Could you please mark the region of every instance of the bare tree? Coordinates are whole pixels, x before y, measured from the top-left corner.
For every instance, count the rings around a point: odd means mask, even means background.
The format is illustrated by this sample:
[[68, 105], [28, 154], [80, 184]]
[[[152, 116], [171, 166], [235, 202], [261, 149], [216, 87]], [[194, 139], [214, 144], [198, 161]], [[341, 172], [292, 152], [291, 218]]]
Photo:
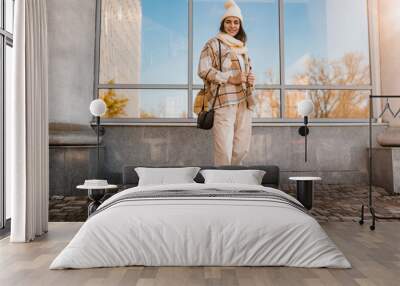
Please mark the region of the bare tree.
[[[295, 76], [295, 83], [309, 85], [346, 85], [351, 86], [369, 84], [369, 66], [365, 61], [363, 55], [359, 53], [347, 53], [339, 60], [333, 61], [329, 61], [325, 59], [320, 59], [312, 58], [307, 61], [304, 72], [300, 73]], [[366, 99], [365, 93], [352, 90], [309, 90], [310, 99], [314, 102], [314, 116], [318, 118], [327, 118], [331, 117], [338, 118], [350, 118], [348, 117], [358, 118], [365, 117], [368, 112], [368, 106], [365, 105]]]

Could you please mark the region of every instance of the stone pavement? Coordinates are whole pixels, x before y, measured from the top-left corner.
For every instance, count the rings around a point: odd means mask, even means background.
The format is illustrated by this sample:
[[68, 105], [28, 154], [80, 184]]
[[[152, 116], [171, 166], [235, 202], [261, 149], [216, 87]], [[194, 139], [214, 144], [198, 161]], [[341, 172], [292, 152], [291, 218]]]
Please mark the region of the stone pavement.
[[[360, 214], [360, 209], [362, 202], [366, 203], [368, 196], [368, 186], [342, 185], [330, 185], [316, 184], [315, 189], [313, 207], [310, 213], [320, 222], [333, 221], [358, 221]], [[87, 197], [83, 196], [69, 196], [65, 197], [59, 196], [54, 196], [50, 199], [49, 206], [49, 221], [85, 221], [87, 217], [87, 208], [89, 201]], [[400, 195], [388, 195], [386, 191], [382, 188], [373, 187], [374, 205], [378, 213], [382, 215], [391, 215], [400, 216]], [[295, 183], [281, 186], [282, 190], [294, 196], [296, 188]], [[366, 218], [370, 217], [366, 214]]]
[[[315, 185], [313, 207], [310, 212], [319, 222], [334, 221], [359, 221], [361, 206], [362, 203], [367, 204], [368, 200], [368, 186], [344, 185], [322, 185]], [[383, 188], [373, 187], [373, 201], [377, 214], [385, 216], [400, 216], [400, 195], [389, 195]], [[296, 186], [294, 185], [281, 186], [284, 191], [294, 196], [296, 193]], [[367, 219], [371, 216], [366, 208], [365, 213], [365, 218]]]
[[50, 198], [49, 205], [49, 222], [81, 222], [87, 220], [87, 208], [89, 204], [90, 200], [85, 196], [54, 196]]

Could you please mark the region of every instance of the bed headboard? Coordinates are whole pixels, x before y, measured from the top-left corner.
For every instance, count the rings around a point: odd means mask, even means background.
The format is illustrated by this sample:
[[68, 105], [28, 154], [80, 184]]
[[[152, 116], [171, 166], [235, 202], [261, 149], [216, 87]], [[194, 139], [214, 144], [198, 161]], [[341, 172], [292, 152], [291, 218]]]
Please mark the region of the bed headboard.
[[[210, 166], [198, 166], [202, 169], [216, 169], [235, 170], [239, 170], [254, 169], [267, 171], [262, 180], [262, 185], [268, 187], [279, 188], [279, 167], [272, 165], [256, 165], [254, 166], [222, 166], [218, 167]], [[123, 189], [133, 187], [138, 185], [139, 177], [134, 169], [139, 166], [125, 165], [123, 168], [122, 176], [123, 180]], [[204, 183], [204, 178], [199, 172], [194, 180], [198, 183]], [[159, 168], [168, 167], [184, 167], [182, 166], [159, 166]], [[141, 167], [148, 167], [146, 166], [140, 166]], [[150, 166], [153, 167], [158, 167], [156, 166]]]

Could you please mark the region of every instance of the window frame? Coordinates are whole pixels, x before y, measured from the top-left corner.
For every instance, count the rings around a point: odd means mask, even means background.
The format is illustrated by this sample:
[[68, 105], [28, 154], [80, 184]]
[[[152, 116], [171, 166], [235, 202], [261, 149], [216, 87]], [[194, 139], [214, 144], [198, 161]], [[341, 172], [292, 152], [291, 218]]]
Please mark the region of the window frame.
[[[0, 229], [4, 229], [6, 226], [9, 227], [9, 223], [6, 223], [7, 219], [6, 214], [6, 200], [5, 177], [5, 141], [5, 130], [6, 126], [5, 117], [5, 104], [6, 82], [5, 78], [6, 76], [6, 46], [13, 48], [13, 33], [8, 32], [6, 29], [6, 5], [5, 0], [1, 0], [1, 11], [0, 32], [0, 62], [2, 63], [2, 67], [0, 69], [0, 116], [1, 120], [0, 129]], [[14, 15], [15, 0], [12, 0], [13, 4], [13, 8], [12, 10]]]
[[[264, 124], [266, 125], [280, 123], [284, 124], [302, 122], [302, 119], [288, 119], [283, 117], [285, 104], [284, 100], [285, 96], [285, 91], [292, 90], [364, 90], [368, 91], [372, 94], [379, 94], [380, 90], [379, 81], [379, 50], [377, 23], [377, 15], [372, 11], [376, 11], [377, 4], [376, 0], [366, 0], [367, 23], [369, 62], [370, 84], [366, 85], [299, 85], [285, 84], [284, 24], [285, 0], [278, 0], [279, 34], [279, 50], [280, 80], [280, 84], [264, 85], [257, 85], [256, 90], [280, 90], [280, 118], [253, 118], [253, 123]], [[96, 0], [96, 13], [94, 74], [93, 99], [98, 98], [99, 90], [104, 89], [170, 89], [187, 90], [188, 94], [187, 118], [156, 118], [152, 119], [144, 118], [118, 118], [102, 119], [102, 124], [109, 125], [187, 125], [191, 126], [196, 124], [196, 118], [192, 118], [193, 110], [193, 90], [202, 88], [202, 84], [193, 84], [193, 72], [193, 2], [196, 0], [187, 0], [188, 6], [188, 84], [99, 84], [101, 25], [101, 14], [102, 0]], [[356, 124], [361, 123], [368, 124], [368, 117], [364, 119], [316, 118], [311, 119], [313, 123], [331, 124], [340, 123]], [[374, 105], [374, 112], [378, 112], [380, 102], [376, 101]]]

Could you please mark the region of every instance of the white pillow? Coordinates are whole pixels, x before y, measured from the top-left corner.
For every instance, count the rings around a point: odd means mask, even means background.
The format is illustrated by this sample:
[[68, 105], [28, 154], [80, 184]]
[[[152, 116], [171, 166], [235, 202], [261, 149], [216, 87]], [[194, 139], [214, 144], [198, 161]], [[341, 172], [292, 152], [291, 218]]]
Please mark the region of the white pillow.
[[159, 168], [154, 168], [137, 167], [135, 170], [139, 177], [138, 186], [153, 185], [176, 184], [195, 183], [193, 179], [195, 178], [200, 168], [198, 167]]
[[261, 185], [263, 177], [266, 172], [261, 170], [224, 170], [207, 169], [200, 171], [205, 180], [205, 183], [231, 183], [244, 184], [257, 185]]

